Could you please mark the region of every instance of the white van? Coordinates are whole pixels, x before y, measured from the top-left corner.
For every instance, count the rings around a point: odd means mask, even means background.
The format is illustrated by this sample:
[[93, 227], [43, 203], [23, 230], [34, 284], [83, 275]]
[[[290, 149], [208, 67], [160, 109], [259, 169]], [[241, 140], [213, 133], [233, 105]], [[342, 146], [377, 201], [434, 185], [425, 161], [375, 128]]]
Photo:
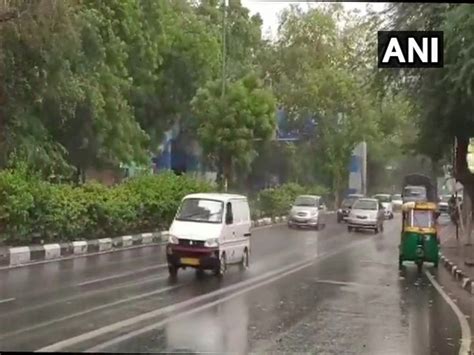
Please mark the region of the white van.
[[179, 268], [191, 267], [201, 272], [205, 270], [213, 270], [216, 275], [224, 275], [228, 264], [239, 264], [243, 270], [249, 266], [251, 220], [248, 202], [246, 197], [241, 195], [213, 193], [199, 193], [188, 195], [183, 199], [169, 231], [170, 236], [167, 247], [167, 260], [170, 276], [175, 277]]

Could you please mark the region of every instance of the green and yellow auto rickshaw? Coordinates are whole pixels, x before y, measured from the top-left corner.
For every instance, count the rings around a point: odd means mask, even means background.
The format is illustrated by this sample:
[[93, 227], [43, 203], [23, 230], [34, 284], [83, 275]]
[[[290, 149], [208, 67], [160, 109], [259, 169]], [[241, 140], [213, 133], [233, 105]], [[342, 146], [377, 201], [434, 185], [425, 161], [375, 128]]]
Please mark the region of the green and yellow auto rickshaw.
[[402, 268], [404, 261], [412, 261], [416, 263], [419, 272], [421, 271], [424, 262], [431, 262], [437, 268], [439, 256], [438, 254], [439, 248], [439, 240], [437, 230], [437, 221], [438, 213], [436, 203], [421, 201], [412, 201], [402, 204], [402, 222], [401, 241], [399, 247], [399, 267]]

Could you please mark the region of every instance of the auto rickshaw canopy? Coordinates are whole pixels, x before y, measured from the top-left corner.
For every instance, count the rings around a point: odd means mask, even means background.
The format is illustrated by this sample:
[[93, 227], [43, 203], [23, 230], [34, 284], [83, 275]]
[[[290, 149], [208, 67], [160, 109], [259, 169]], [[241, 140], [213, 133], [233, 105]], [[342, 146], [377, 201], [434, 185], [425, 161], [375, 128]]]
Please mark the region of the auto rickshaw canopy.
[[416, 202], [408, 202], [402, 205], [403, 221], [402, 227], [403, 232], [412, 232], [425, 234], [426, 233], [436, 233], [436, 215], [437, 207], [435, 203], [429, 202]]

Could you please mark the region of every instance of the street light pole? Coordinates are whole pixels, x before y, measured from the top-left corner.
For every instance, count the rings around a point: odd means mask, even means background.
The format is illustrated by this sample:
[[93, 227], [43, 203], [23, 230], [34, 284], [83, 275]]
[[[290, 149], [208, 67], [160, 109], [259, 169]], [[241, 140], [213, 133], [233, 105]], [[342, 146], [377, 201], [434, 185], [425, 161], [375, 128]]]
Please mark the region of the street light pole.
[[226, 9], [228, 5], [228, 0], [223, 0], [223, 18], [222, 39], [222, 97], [224, 97], [225, 93], [226, 68]]
[[[222, 100], [225, 96], [226, 72], [226, 9], [228, 4], [228, 0], [223, 0], [223, 9], [222, 32], [222, 74], [221, 72], [222, 78], [222, 90], [221, 94]], [[224, 164], [222, 157], [222, 154], [219, 154], [219, 164], [218, 171], [221, 175], [220, 178], [220, 182], [223, 182], [224, 192], [227, 192], [228, 188], [228, 182], [224, 172], [224, 167], [221, 165]]]

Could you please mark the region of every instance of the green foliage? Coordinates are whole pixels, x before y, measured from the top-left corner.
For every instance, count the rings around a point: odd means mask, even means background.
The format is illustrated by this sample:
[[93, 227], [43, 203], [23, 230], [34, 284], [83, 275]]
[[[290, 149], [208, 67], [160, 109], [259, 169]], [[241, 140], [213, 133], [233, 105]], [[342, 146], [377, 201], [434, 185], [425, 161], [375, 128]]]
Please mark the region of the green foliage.
[[386, 84], [386, 91], [390, 92], [391, 87], [396, 85], [413, 97], [413, 101], [418, 113], [413, 116], [417, 125], [418, 136], [416, 142], [412, 147], [417, 152], [429, 157], [435, 162], [439, 162], [444, 159], [450, 159], [449, 154], [455, 136], [464, 137], [474, 135], [472, 112], [474, 108], [472, 67], [474, 54], [473, 35], [474, 13], [471, 6], [464, 4], [391, 4], [390, 13], [392, 20], [389, 25], [392, 29], [399, 28], [422, 30], [444, 30], [444, 49], [445, 67], [441, 70], [424, 70], [416, 69], [405, 71], [402, 76], [398, 70], [385, 73], [385, 80], [391, 84]]
[[218, 33], [209, 28], [209, 24], [190, 2], [169, 0], [160, 1], [116, 0], [101, 2], [91, 0], [79, 1], [66, 0], [62, 1], [44, 0], [31, 2], [27, 7], [21, 2], [11, 2], [12, 11], [18, 10], [20, 16], [0, 24], [0, 167], [4, 167], [12, 157], [26, 161], [46, 176], [53, 174], [71, 175], [70, 166], [83, 169], [124, 163], [148, 161], [150, 151], [156, 152], [166, 130], [179, 118], [189, 116], [190, 102], [198, 87], [216, 76], [219, 67], [220, 49]]
[[249, 75], [239, 80], [226, 85], [226, 92], [223, 97], [221, 90], [221, 84], [219, 80], [210, 82], [198, 91], [192, 102], [195, 114], [199, 125], [198, 134], [201, 143], [206, 153], [212, 155], [224, 169], [224, 174], [227, 179], [231, 180], [234, 167], [247, 170], [256, 155], [255, 144], [256, 139], [264, 141], [270, 139], [275, 129], [275, 102], [271, 91], [264, 87], [262, 82], [254, 75]]
[[5, 170], [0, 173], [0, 197], [3, 201], [0, 205], [0, 219], [1, 233], [8, 244], [30, 244], [33, 237], [37, 236], [46, 242], [53, 242], [82, 239], [89, 239], [148, 231], [167, 227], [172, 219], [182, 198], [189, 193], [212, 191], [213, 186], [205, 182], [186, 176], [176, 176], [171, 173], [156, 175], [146, 175], [131, 179], [117, 186], [109, 187], [94, 183], [87, 183], [80, 187], [74, 187], [68, 184], [52, 184], [30, 175], [23, 170]]
[[274, 90], [283, 107], [289, 114], [290, 126], [301, 129], [308, 118], [313, 117], [317, 124], [316, 134], [308, 143], [298, 146], [300, 156], [311, 157], [310, 162], [302, 161], [305, 166], [304, 172], [324, 174], [323, 180], [330, 180], [333, 184], [332, 189], [338, 195], [346, 185], [348, 165], [351, 154], [357, 144], [375, 134], [377, 116], [374, 109], [379, 103], [374, 99], [375, 95], [366, 86], [366, 72], [353, 69], [360, 64], [359, 54], [365, 49], [360, 39], [367, 35], [370, 26], [363, 26], [356, 22], [348, 22], [341, 28], [339, 21], [344, 15], [343, 8], [338, 4], [331, 4], [305, 11], [295, 5], [282, 14], [278, 41], [272, 48], [274, 55], [267, 59]]

